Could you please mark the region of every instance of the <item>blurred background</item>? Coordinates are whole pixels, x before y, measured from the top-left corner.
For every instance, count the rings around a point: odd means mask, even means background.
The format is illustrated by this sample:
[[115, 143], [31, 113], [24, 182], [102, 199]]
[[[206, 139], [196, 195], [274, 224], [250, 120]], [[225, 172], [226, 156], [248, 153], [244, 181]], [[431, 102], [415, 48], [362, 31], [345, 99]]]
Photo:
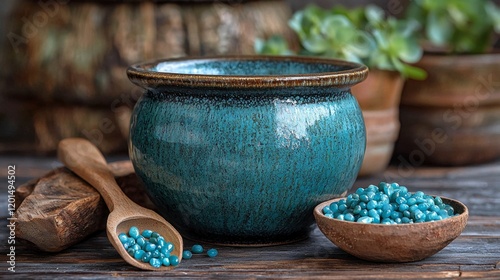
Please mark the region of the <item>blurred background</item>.
[[[106, 154], [125, 154], [131, 112], [142, 91], [127, 79], [126, 70], [129, 65], [147, 60], [176, 57], [234, 54], [255, 54], [254, 43], [257, 38], [266, 39], [276, 34], [281, 35], [291, 47], [297, 49], [299, 39], [287, 23], [294, 13], [312, 3], [327, 9], [339, 4], [350, 8], [372, 4], [379, 6], [388, 16], [401, 17], [411, 0], [368, 1], [364, 0], [214, 0], [142, 1], [138, 0], [2, 0], [0, 7], [0, 66], [0, 103], [2, 107], [0, 114], [0, 154], [53, 155], [59, 140], [68, 137], [83, 137], [89, 139]], [[500, 137], [499, 117], [498, 110], [477, 110], [474, 117], [467, 116], [467, 123], [476, 122], [478, 129], [472, 130], [465, 126], [467, 135], [489, 139], [483, 154], [487, 160], [500, 156], [497, 142]], [[389, 157], [400, 126], [397, 120], [399, 96], [395, 100], [396, 109], [389, 112], [396, 119], [390, 128], [394, 137], [388, 140], [385, 159]], [[408, 147], [405, 153], [410, 157], [421, 148], [410, 146], [416, 138], [413, 133], [405, 132], [408, 141], [399, 146]], [[492, 65], [480, 74], [489, 82], [488, 89], [496, 85], [490, 76], [498, 63]], [[375, 119], [375, 126], [368, 133], [390, 135], [380, 129], [386, 121]], [[474, 157], [477, 153], [469, 148], [479, 143], [475, 138], [470, 138], [465, 145], [465, 150], [470, 150]], [[455, 139], [464, 139], [464, 134], [453, 128], [446, 132], [450, 136], [457, 135]], [[443, 143], [444, 158], [451, 152], [444, 148], [450, 147], [456, 150], [452, 144]], [[462, 160], [456, 164], [477, 163], [482, 159]], [[409, 113], [408, 117], [430, 115], [426, 113]], [[442, 120], [443, 112], [434, 113]], [[473, 89], [479, 84], [474, 77]], [[408, 129], [412, 125], [400, 125]], [[431, 137], [424, 133], [423, 138]], [[492, 153], [492, 144], [496, 152]]]
[[[274, 34], [282, 34], [292, 45], [297, 44], [295, 36], [286, 23], [294, 12], [311, 3], [326, 7], [338, 4], [353, 6], [375, 3], [389, 10], [395, 1], [349, 1], [307, 0], [217, 1], [203, 0], [153, 1], [129, 0], [125, 1], [83, 0], [3, 0], [0, 9], [1, 24], [0, 81], [2, 109], [0, 113], [0, 153], [38, 155], [53, 154], [59, 140], [66, 137], [77, 136], [88, 138], [106, 153], [125, 153], [130, 113], [142, 91], [128, 81], [125, 71], [128, 65], [146, 60], [193, 55], [244, 54], [254, 54], [254, 38], [266, 38]], [[397, 10], [405, 2], [396, 1]]]

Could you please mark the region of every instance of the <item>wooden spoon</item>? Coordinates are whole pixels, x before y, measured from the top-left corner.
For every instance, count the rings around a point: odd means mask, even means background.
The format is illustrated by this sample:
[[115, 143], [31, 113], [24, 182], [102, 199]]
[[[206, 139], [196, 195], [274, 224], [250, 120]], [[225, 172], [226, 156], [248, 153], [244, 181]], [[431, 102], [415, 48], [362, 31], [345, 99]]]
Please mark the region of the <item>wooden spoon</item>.
[[165, 219], [155, 212], [140, 206], [131, 201], [121, 190], [117, 184], [113, 175], [109, 169], [105, 159], [99, 150], [90, 142], [84, 139], [78, 138], [68, 138], [60, 141], [58, 148], [58, 157], [65, 165], [68, 168], [90, 184], [101, 194], [110, 212], [107, 222], [106, 228], [108, 239], [125, 261], [132, 265], [141, 269], [150, 270], [168, 270], [173, 268], [173, 266], [162, 266], [159, 268], [155, 268], [148, 263], [144, 263], [133, 258], [124, 248], [118, 237], [121, 232], [128, 233], [130, 226], [137, 226], [141, 232], [145, 229], [149, 229], [157, 232], [164, 237], [167, 242], [169, 241], [173, 243], [175, 247], [172, 254], [178, 256], [180, 261], [182, 257], [183, 247], [183, 241], [181, 236], [172, 225], [168, 223]]

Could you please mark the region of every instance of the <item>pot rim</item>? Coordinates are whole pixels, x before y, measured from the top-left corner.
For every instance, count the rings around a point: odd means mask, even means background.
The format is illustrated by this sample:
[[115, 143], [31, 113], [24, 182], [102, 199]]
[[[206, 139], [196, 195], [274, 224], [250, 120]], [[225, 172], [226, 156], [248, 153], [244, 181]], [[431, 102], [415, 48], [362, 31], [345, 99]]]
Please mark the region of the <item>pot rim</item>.
[[[362, 81], [367, 77], [368, 69], [365, 65], [357, 63], [334, 59], [299, 56], [279, 56], [257, 55], [242, 55], [228, 56], [223, 56], [183, 57], [182, 58], [164, 59], [135, 64], [128, 67], [127, 72], [128, 78], [135, 84], [146, 89], [159, 89], [169, 87], [207, 88], [218, 89], [253, 89], [299, 87], [326, 87], [345, 88], [350, 87]], [[259, 61], [282, 62], [293, 62], [305, 64], [322, 64], [334, 67], [344, 67], [347, 69], [336, 71], [298, 74], [276, 75], [237, 75], [189, 74], [169, 72], [160, 72], [152, 70], [152, 67], [161, 63], [198, 62], [210, 62], [213, 61]]]

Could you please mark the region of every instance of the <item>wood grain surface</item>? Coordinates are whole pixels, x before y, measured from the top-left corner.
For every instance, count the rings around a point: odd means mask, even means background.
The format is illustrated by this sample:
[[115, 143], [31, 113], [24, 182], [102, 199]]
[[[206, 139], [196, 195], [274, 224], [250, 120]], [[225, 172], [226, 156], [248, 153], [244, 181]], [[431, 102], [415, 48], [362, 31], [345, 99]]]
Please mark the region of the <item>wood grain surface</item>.
[[[468, 206], [470, 213], [468, 223], [462, 235], [437, 254], [421, 261], [401, 264], [384, 264], [363, 261], [347, 254], [327, 240], [316, 227], [308, 239], [294, 244], [260, 248], [240, 248], [215, 246], [219, 251], [217, 258], [209, 258], [203, 255], [195, 255], [192, 259], [183, 261], [179, 267], [169, 272], [140, 271], [124, 262], [108, 241], [104, 231], [98, 231], [83, 241], [59, 253], [46, 253], [35, 249], [29, 245], [16, 240], [16, 272], [8, 271], [7, 257], [8, 249], [6, 240], [9, 233], [6, 228], [7, 220], [7, 195], [6, 184], [1, 184], [0, 204], [1, 276], [7, 276], [23, 279], [57, 279], [78, 278], [107, 279], [111, 277], [128, 278], [144, 278], [193, 279], [199, 278], [252, 279], [260, 278], [331, 279], [420, 279], [424, 278], [475, 279], [500, 279], [500, 162], [468, 167], [445, 168], [425, 167], [411, 168], [394, 162], [384, 174], [376, 176], [358, 179], [351, 191], [381, 181], [395, 181], [407, 186], [410, 191], [422, 190], [427, 193], [445, 196], [459, 200]], [[0, 176], [5, 183], [7, 165], [16, 163], [16, 173], [20, 185], [30, 179], [41, 176], [57, 166], [54, 158], [30, 158], [0, 157]], [[185, 247], [193, 245], [193, 241], [184, 239]]]

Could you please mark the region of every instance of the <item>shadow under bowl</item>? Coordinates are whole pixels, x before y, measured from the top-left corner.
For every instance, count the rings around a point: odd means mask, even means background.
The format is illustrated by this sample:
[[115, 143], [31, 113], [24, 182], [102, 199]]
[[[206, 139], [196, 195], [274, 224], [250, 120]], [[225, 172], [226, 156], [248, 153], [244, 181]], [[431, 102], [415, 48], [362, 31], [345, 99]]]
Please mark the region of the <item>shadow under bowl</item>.
[[461, 234], [467, 224], [468, 214], [468, 209], [463, 203], [449, 198], [441, 197], [444, 203], [452, 206], [458, 215], [447, 218], [439, 221], [408, 224], [389, 225], [381, 224], [371, 224], [352, 222], [329, 218], [322, 213], [322, 209], [333, 202], [338, 201], [343, 198], [326, 201], [316, 206], [314, 210], [314, 215], [318, 226], [322, 233], [333, 243], [341, 249], [354, 256], [364, 260], [376, 262], [410, 262], [422, 260], [435, 254], [445, 247]]

